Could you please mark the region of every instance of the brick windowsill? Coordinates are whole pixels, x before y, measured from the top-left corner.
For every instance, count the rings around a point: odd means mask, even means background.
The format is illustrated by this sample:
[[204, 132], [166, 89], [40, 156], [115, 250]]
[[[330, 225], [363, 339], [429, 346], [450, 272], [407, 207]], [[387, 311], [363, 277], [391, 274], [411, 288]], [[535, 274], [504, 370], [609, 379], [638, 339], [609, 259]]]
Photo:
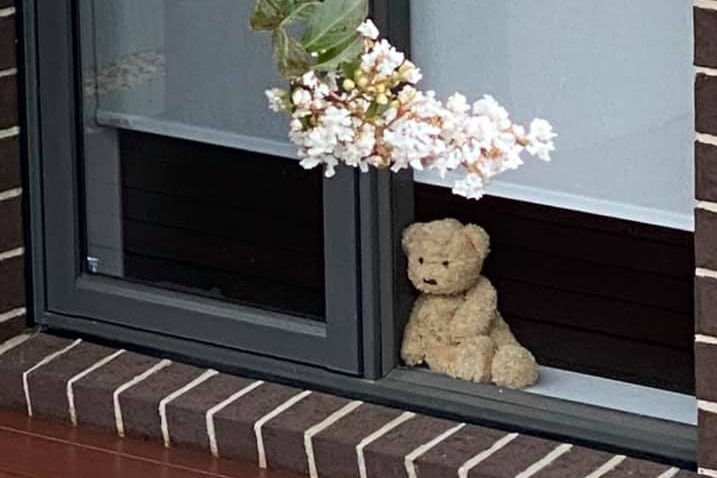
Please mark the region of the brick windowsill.
[[151, 438], [170, 446], [179, 445], [204, 449], [218, 456], [307, 475], [331, 478], [375, 478], [510, 477], [672, 477], [685, 478], [696, 474], [656, 463], [519, 434], [515, 434], [426, 416], [305, 390], [243, 378], [81, 341], [55, 337], [47, 334], [28, 334], [14, 337], [0, 347], [0, 407], [23, 410], [33, 415], [116, 431], [120, 435]]

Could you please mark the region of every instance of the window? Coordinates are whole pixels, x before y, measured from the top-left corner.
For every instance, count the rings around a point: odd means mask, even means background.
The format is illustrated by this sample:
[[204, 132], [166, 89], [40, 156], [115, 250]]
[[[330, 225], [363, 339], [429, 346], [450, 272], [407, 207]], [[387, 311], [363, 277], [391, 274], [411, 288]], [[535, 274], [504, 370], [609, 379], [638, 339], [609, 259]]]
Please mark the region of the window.
[[[412, 1], [410, 15], [412, 56], [425, 72], [425, 85], [444, 97], [457, 90], [475, 98], [489, 91], [520, 118], [549, 117], [558, 131], [558, 149], [549, 165], [534, 163], [500, 177], [487, 191], [493, 196], [473, 204], [455, 199], [444, 186], [449, 184], [435, 173], [423, 172], [416, 175], [416, 218], [423, 221], [451, 216], [483, 226], [491, 234], [493, 246], [486, 273], [498, 288], [499, 304], [521, 340], [537, 354], [542, 364], [693, 394], [692, 218], [693, 194], [692, 142], [693, 126], [691, 55], [690, 44], [691, 10], [678, 3], [594, 1], [500, 2], [459, 0], [452, 2]], [[466, 42], [465, 31], [481, 32]]]
[[[555, 118], [568, 146], [554, 164], [497, 182], [493, 195], [476, 203], [453, 196], [435, 177], [377, 172], [362, 175], [343, 167], [332, 180], [299, 168], [285, 136], [285, 120], [267, 109], [262, 91], [274, 81], [268, 40], [245, 29], [252, 2], [218, 0], [202, 5], [190, 0], [61, 0], [30, 3], [25, 20], [28, 31], [28, 101], [35, 319], [51, 329], [86, 334], [222, 368], [278, 378], [373, 401], [394, 403], [495, 425], [513, 427], [686, 461], [693, 460], [695, 438], [692, 372], [691, 236], [689, 220], [689, 140], [683, 120], [689, 113], [690, 53], [673, 30], [689, 27], [689, 7], [661, 10], [651, 26], [631, 8], [616, 29], [638, 29], [612, 39], [635, 55], [648, 51], [641, 63], [615, 77], [602, 70], [587, 79], [559, 70], [582, 58], [573, 44], [544, 65], [525, 64], [518, 55], [534, 37], [551, 39], [546, 49], [581, 39], [573, 28], [570, 39], [521, 30], [520, 16], [541, 13], [536, 3], [512, 10], [489, 2], [470, 2], [470, 15], [450, 21], [484, 20], [482, 47], [469, 50], [476, 65], [484, 54], [495, 67], [490, 72], [461, 68], [462, 77], [450, 73], [461, 58], [446, 46], [455, 41], [443, 3], [403, 0], [373, 1], [373, 15], [396, 44], [412, 49], [435, 88], [489, 91], [503, 97], [516, 114], [531, 116], [519, 105], [540, 105], [540, 112]], [[495, 244], [485, 272], [498, 288], [501, 309], [519, 337], [546, 367], [542, 384], [528, 392], [500, 390], [402, 366], [399, 355], [402, 333], [415, 298], [400, 248], [401, 231], [412, 222], [449, 216], [483, 225]], [[608, 8], [588, 0], [580, 7], [555, 1], [554, 11], [538, 28], [559, 32], [555, 25], [586, 19], [600, 23]], [[637, 72], [664, 52], [669, 83], [639, 87]], [[519, 67], [529, 72], [545, 66], [543, 84], [532, 92], [512, 70]], [[612, 47], [592, 55], [614, 71], [627, 63], [610, 63]], [[573, 126], [570, 122], [584, 109], [600, 106], [599, 114]], [[496, 49], [509, 33], [517, 49], [504, 54]], [[607, 155], [582, 156], [597, 141]], [[612, 104], [600, 105], [601, 93], [618, 95]], [[546, 101], [512, 96], [513, 88]], [[652, 133], [665, 140], [650, 147]], [[640, 407], [645, 400], [656, 403], [649, 411]], [[560, 89], [547, 79], [561, 76]], [[673, 94], [662, 102], [662, 87]], [[574, 102], [586, 90], [585, 104]], [[642, 42], [622, 45], [635, 36]]]
[[[257, 69], [255, 57], [266, 52], [252, 52], [247, 33], [224, 20], [229, 11], [239, 23], [248, 19], [249, 3], [215, 2], [208, 9], [191, 2], [85, 0], [38, 6], [38, 20], [76, 16], [65, 32], [47, 28], [37, 47], [62, 64], [60, 69], [43, 62], [39, 71], [57, 84], [41, 92], [43, 166], [50, 180], [45, 185], [44, 225], [54, 232], [47, 239], [47, 309], [128, 327], [308, 363], [352, 374], [360, 373], [356, 230], [356, 175], [346, 168], [331, 182], [296, 167], [295, 160], [281, 157], [282, 150], [271, 137], [280, 125], [256, 114], [256, 86], [270, 82], [270, 64]], [[78, 49], [68, 49], [69, 43], [50, 38], [53, 33], [75, 39]], [[236, 44], [248, 45], [234, 62], [227, 61]], [[189, 42], [188, 21], [197, 37]], [[223, 44], [224, 54], [208, 55]], [[202, 18], [202, 22], [189, 22], [188, 17]]]

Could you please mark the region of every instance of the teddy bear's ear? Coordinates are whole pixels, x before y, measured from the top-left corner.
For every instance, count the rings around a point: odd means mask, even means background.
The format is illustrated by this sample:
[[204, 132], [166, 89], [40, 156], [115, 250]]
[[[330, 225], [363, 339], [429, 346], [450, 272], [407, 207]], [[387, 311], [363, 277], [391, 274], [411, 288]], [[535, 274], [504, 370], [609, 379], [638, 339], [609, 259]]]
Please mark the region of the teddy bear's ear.
[[424, 227], [424, 223], [413, 223], [403, 231], [402, 238], [402, 246], [405, 254], [408, 254], [410, 247], [418, 241], [420, 237], [423, 237]]
[[468, 224], [464, 226], [464, 231], [472, 244], [484, 260], [487, 257], [490, 251], [490, 238], [486, 231], [479, 226], [472, 224]]

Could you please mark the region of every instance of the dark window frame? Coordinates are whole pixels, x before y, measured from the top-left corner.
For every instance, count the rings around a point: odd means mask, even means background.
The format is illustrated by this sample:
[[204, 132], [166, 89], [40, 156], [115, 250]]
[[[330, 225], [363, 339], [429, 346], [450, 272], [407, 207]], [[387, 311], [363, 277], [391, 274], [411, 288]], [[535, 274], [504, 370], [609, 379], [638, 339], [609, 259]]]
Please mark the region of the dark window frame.
[[[71, 333], [124, 345], [130, 349], [149, 351], [226, 371], [311, 387], [315, 389], [437, 415], [535, 433], [546, 436], [659, 458], [680, 464], [695, 463], [696, 427], [545, 397], [464, 382], [447, 388], [426, 374], [400, 368], [398, 352], [404, 321], [412, 304], [412, 294], [404, 273], [405, 263], [398, 247], [401, 229], [413, 219], [413, 181], [410, 173], [395, 175], [385, 172], [371, 172], [356, 179], [359, 193], [354, 205], [358, 218], [355, 225], [358, 275], [355, 290], [361, 288], [360, 302], [355, 310], [362, 318], [356, 337], [363, 350], [356, 350], [356, 368], [344, 374], [320, 360], [314, 364], [247, 351], [128, 326], [124, 321], [90, 320], [67, 301], [65, 310], [53, 307], [57, 292], [68, 286], [60, 282], [65, 276], [52, 278], [48, 268], [58, 264], [77, 272], [82, 258], [57, 246], [57, 231], [68, 231], [67, 216], [50, 216], [45, 208], [54, 195], [66, 195], [74, 186], [73, 181], [57, 181], [57, 166], [41, 158], [57, 151], [76, 151], [70, 119], [63, 115], [81, 104], [71, 81], [74, 72], [66, 64], [67, 54], [77, 50], [68, 27], [73, 19], [70, 0], [28, 0], [23, 4], [26, 113], [25, 148], [28, 160], [27, 170], [30, 218], [31, 314], [36, 324], [58, 333]], [[373, 0], [373, 17], [395, 43], [408, 51], [409, 0]], [[76, 282], [83, 292], [104, 293], [107, 299], [129, 294], [153, 295], [162, 304], [172, 306], [189, 298], [168, 292], [160, 297], [141, 286], [127, 286], [108, 279], [88, 280]], [[188, 307], [202, 309], [214, 306], [192, 297]], [[53, 112], [41, 115], [47, 95], [53, 96]], [[75, 196], [61, 205], [67, 210], [80, 211]], [[70, 244], [79, 244], [78, 229], [72, 222]], [[288, 336], [277, 333], [271, 340], [281, 342]], [[48, 76], [66, 80], [47, 83]], [[48, 34], [53, 32], [55, 41], [48, 40]]]

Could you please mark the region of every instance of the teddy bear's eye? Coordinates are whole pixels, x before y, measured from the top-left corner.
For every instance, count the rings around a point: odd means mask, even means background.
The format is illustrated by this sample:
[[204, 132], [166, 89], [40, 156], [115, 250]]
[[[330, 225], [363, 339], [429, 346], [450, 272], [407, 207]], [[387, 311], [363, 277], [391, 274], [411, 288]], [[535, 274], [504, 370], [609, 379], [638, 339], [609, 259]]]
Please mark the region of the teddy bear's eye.
[[418, 260], [419, 264], [423, 264], [424, 262], [424, 261], [423, 257], [419, 257]]
[[444, 267], [448, 267], [449, 265], [449, 261], [443, 261], [442, 264]]

